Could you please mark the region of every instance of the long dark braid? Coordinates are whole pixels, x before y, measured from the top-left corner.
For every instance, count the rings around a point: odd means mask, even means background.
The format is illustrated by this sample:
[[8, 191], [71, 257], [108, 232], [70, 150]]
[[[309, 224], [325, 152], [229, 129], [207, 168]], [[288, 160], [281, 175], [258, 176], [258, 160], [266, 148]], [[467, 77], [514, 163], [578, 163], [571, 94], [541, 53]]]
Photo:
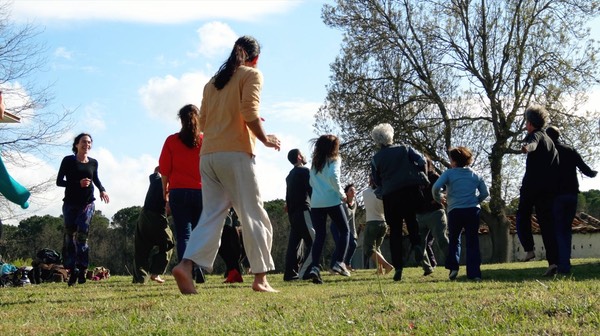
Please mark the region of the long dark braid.
[[222, 65], [214, 76], [214, 86], [220, 91], [229, 81], [237, 69], [247, 61], [253, 61], [260, 53], [260, 45], [252, 36], [242, 36], [236, 41], [229, 57]]

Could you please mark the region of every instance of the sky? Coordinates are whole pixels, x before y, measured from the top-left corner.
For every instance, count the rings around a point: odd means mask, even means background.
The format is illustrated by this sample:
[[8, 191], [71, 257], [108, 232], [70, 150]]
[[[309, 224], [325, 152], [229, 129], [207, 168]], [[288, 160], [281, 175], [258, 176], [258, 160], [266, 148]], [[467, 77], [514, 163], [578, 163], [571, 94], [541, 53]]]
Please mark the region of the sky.
[[[42, 28], [36, 42], [43, 42], [47, 49], [47, 63], [43, 70], [33, 76], [41, 85], [52, 84], [51, 91], [55, 98], [47, 109], [56, 111], [64, 108], [74, 111], [75, 128], [56, 141], [65, 144], [45, 157], [27, 157], [37, 165], [30, 169], [8, 168], [13, 178], [25, 186], [55, 178], [62, 158], [71, 154], [72, 139], [82, 131], [93, 135], [93, 147], [89, 155], [99, 161], [99, 176], [110, 197], [110, 204], [101, 203], [96, 189], [96, 208], [109, 218], [122, 208], [142, 205], [148, 185], [148, 176], [157, 164], [162, 146], [167, 136], [179, 131], [180, 123], [176, 116], [178, 109], [189, 102], [200, 106], [203, 86], [228, 56], [235, 40], [241, 35], [252, 35], [261, 43], [262, 49], [258, 65], [264, 76], [264, 84], [261, 98], [261, 114], [266, 132], [277, 135], [282, 141], [281, 152], [257, 144], [256, 167], [263, 200], [283, 199], [285, 195], [285, 178], [292, 166], [286, 159], [289, 149], [298, 148], [308, 155], [311, 149], [310, 140], [318, 136], [313, 131], [314, 115], [324, 101], [330, 75], [329, 66], [338, 54], [342, 41], [342, 33], [326, 26], [321, 19], [321, 6], [334, 1], [281, 1], [273, 0], [251, 1], [170, 1], [150, 0], [88, 1], [18, 0], [13, 2], [11, 18], [18, 23], [28, 22]], [[47, 193], [32, 195], [30, 209], [17, 211], [21, 219], [36, 215], [60, 216], [64, 189], [53, 186]], [[584, 178], [580, 190], [600, 189], [600, 179]], [[10, 107], [10, 97], [5, 96], [5, 104]], [[8, 220], [7, 224], [17, 224], [17, 220]]]
[[[283, 199], [285, 195], [285, 178], [292, 167], [287, 160], [287, 151], [297, 147], [306, 154], [311, 150], [309, 140], [316, 137], [312, 127], [315, 112], [324, 101], [329, 77], [329, 65], [336, 59], [342, 39], [341, 32], [326, 27], [321, 19], [321, 8], [326, 1], [111, 1], [35, 1], [19, 0], [13, 2], [12, 17], [18, 23], [29, 22], [43, 29], [37, 38], [47, 46], [47, 61], [45, 70], [35, 75], [36, 82], [52, 84], [54, 99], [48, 109], [74, 109], [75, 127], [59, 141], [64, 143], [51, 158], [29, 158], [37, 163], [35, 169], [23, 169], [7, 166], [13, 179], [26, 186], [50, 178], [55, 179], [62, 157], [71, 154], [72, 139], [81, 132], [91, 133], [94, 143], [89, 156], [99, 161], [99, 176], [110, 197], [110, 204], [101, 203], [96, 189], [96, 208], [109, 218], [122, 208], [143, 205], [149, 177], [157, 163], [166, 136], [180, 131], [180, 123], [176, 116], [179, 109], [189, 103], [200, 105], [203, 86], [227, 58], [236, 39], [243, 35], [253, 35], [262, 46], [258, 66], [264, 77], [260, 111], [266, 133], [278, 135], [282, 143], [280, 153], [257, 142], [256, 165], [263, 201]], [[32, 196], [30, 208], [19, 212], [25, 218], [35, 215], [60, 215], [64, 188], [52, 187], [48, 194]], [[5, 95], [5, 103], [10, 106], [10, 97]]]

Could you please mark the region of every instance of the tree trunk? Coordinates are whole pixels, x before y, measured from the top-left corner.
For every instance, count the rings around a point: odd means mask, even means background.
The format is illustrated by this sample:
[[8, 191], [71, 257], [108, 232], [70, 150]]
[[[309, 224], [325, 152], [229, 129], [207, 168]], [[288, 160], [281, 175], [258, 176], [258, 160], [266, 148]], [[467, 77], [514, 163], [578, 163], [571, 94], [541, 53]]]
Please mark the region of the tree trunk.
[[506, 217], [502, 213], [500, 216], [494, 215], [487, 211], [482, 209], [481, 216], [484, 221], [488, 226], [492, 245], [492, 256], [490, 262], [493, 263], [503, 263], [508, 262], [508, 255], [510, 223]]
[[505, 215], [505, 204], [502, 198], [501, 187], [503, 182], [502, 173], [503, 162], [502, 161], [506, 146], [506, 141], [497, 141], [494, 145], [491, 153], [489, 157], [491, 170], [492, 182], [490, 190], [490, 212], [484, 211], [481, 212], [484, 220], [488, 225], [492, 246], [492, 258], [491, 262], [496, 263], [508, 262], [508, 243], [510, 223]]

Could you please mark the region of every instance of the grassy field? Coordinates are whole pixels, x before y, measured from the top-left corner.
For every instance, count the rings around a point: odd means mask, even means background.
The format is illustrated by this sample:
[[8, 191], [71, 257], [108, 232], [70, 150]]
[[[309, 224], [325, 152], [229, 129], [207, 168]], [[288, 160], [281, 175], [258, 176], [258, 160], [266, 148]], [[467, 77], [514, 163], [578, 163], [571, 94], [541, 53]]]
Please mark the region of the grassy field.
[[66, 283], [50, 283], [20, 287], [0, 288], [0, 335], [235, 335], [239, 334], [266, 335], [516, 335], [598, 335], [600, 328], [600, 304], [598, 297], [600, 286], [600, 259], [574, 259], [573, 274], [568, 277], [542, 278], [547, 263], [539, 262], [483, 265], [483, 282], [466, 280], [464, 266], [456, 281], [448, 281], [446, 269], [437, 268], [432, 276], [424, 277], [420, 268], [406, 268], [402, 282], [392, 282], [391, 275], [379, 277], [370, 270], [357, 270], [349, 278], [323, 273], [324, 285], [315, 285], [310, 282], [283, 282], [280, 274], [270, 274], [270, 282], [281, 293], [257, 293], [250, 290], [251, 276], [245, 276], [245, 283], [232, 285], [223, 284], [221, 275], [209, 275], [205, 284], [198, 285], [199, 295], [180, 296], [173, 278], [167, 275], [165, 284], [132, 285], [130, 277], [113, 276], [109, 279], [68, 288]]

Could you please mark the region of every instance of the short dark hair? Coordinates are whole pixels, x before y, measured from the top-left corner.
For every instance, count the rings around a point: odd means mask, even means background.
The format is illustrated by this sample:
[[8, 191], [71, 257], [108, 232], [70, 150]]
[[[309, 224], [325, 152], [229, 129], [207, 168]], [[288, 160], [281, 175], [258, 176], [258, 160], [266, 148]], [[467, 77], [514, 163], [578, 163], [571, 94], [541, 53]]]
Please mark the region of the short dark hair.
[[548, 113], [544, 107], [539, 105], [535, 105], [527, 108], [525, 112], [525, 119], [530, 122], [532, 126], [536, 129], [542, 129], [546, 124], [549, 117]]
[[550, 137], [553, 142], [556, 142], [558, 139], [560, 135], [560, 132], [558, 128], [554, 126], [549, 126], [546, 130], [546, 134]]
[[296, 164], [298, 160], [298, 156], [300, 152], [300, 150], [295, 148], [289, 151], [287, 157], [289, 162], [294, 165]]
[[347, 193], [350, 188], [354, 187], [354, 183], [351, 183], [347, 184], [344, 188], [344, 192]]
[[467, 166], [471, 164], [473, 160], [472, 156], [473, 156], [471, 151], [466, 147], [458, 146], [460, 147], [454, 147], [449, 149], [448, 154], [449, 152], [449, 157], [455, 162], [458, 167], [463, 167]]

